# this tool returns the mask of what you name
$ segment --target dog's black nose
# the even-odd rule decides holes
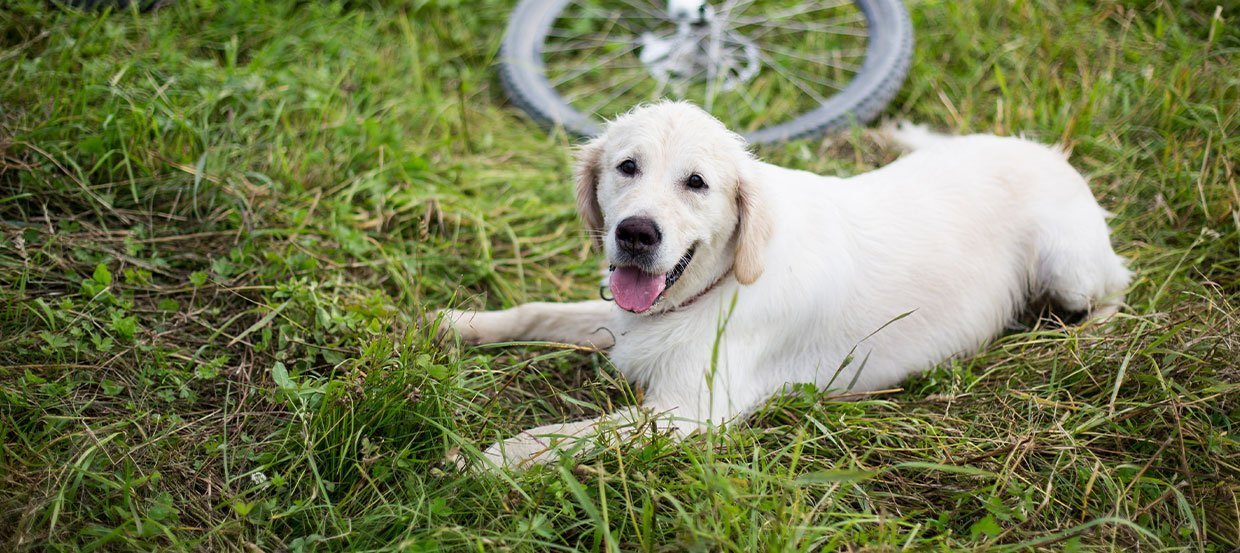
[[[650,219],[638,217],[630,217],[620,222],[616,229],[617,246],[623,251],[633,255],[645,254],[655,250],[661,241],[661,233],[656,223]]]

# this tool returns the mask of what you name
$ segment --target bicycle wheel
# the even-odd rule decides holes
[[[500,48],[500,79],[511,100],[535,119],[587,137],[600,132],[600,123],[641,103],[668,97],[696,102],[753,143],[769,143],[828,132],[854,122],[869,122],[892,99],[906,75],[913,45],[911,21],[899,0],[730,0],[711,2],[686,0],[522,0],[512,13]],[[685,5],[696,6],[692,13],[674,10]]]

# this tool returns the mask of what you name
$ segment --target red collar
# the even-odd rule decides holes
[[[686,301],[678,305],[661,312],[657,314],[664,314],[674,312],[686,308],[709,293],[730,276],[732,275],[734,269],[730,268],[711,284],[707,287]]]

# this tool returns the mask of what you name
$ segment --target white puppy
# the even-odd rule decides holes
[[[857,391],[884,389],[950,358],[972,353],[999,334],[1032,302],[1045,299],[1063,311],[1105,318],[1119,309],[1131,274],[1111,247],[1103,209],[1061,151],[1022,139],[979,135],[947,138],[914,126],[890,131],[889,138],[914,152],[883,169],[844,179],[777,167],[752,158],[743,140],[701,109],[685,103],[662,103],[634,110],[610,123],[604,134],[581,148],[575,173],[579,214],[613,265],[609,286],[615,300],[562,304],[533,303],[498,312],[443,311],[445,318],[468,343],[544,340],[611,348],[610,361],[629,379],[645,388],[643,407],[587,421],[539,427],[489,447],[485,455],[497,467],[544,461],[560,440],[596,435],[600,422],[629,422],[652,412],[656,423],[682,434],[746,414],[793,382]]]

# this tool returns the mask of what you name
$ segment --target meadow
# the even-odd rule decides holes
[[[1240,546],[1240,70],[1240,13],[1228,2],[1148,0],[911,0],[918,44],[908,82],[884,114],[955,133],[1020,134],[1065,145],[1113,220],[1114,244],[1136,272],[1124,313],[1103,327],[1036,326],[1004,336],[977,356],[943,364],[891,391],[840,400],[837,392],[797,389],[736,424],[677,443],[657,434],[598,448],[519,474],[461,472],[452,461],[529,426],[597,414],[640,398],[599,354],[537,343],[473,348],[437,343],[422,317],[437,307],[502,308],[528,301],[597,298],[600,261],[575,217],[570,181],[573,137],[538,127],[507,102],[496,80],[496,50],[511,0],[184,0],[150,13],[74,11],[36,0],[5,0],[0,7],[0,549],[8,551],[176,550],[317,551],[1236,551]],[[773,163],[829,174],[855,175],[896,158],[856,129],[839,135],[758,148],[755,153]]]

